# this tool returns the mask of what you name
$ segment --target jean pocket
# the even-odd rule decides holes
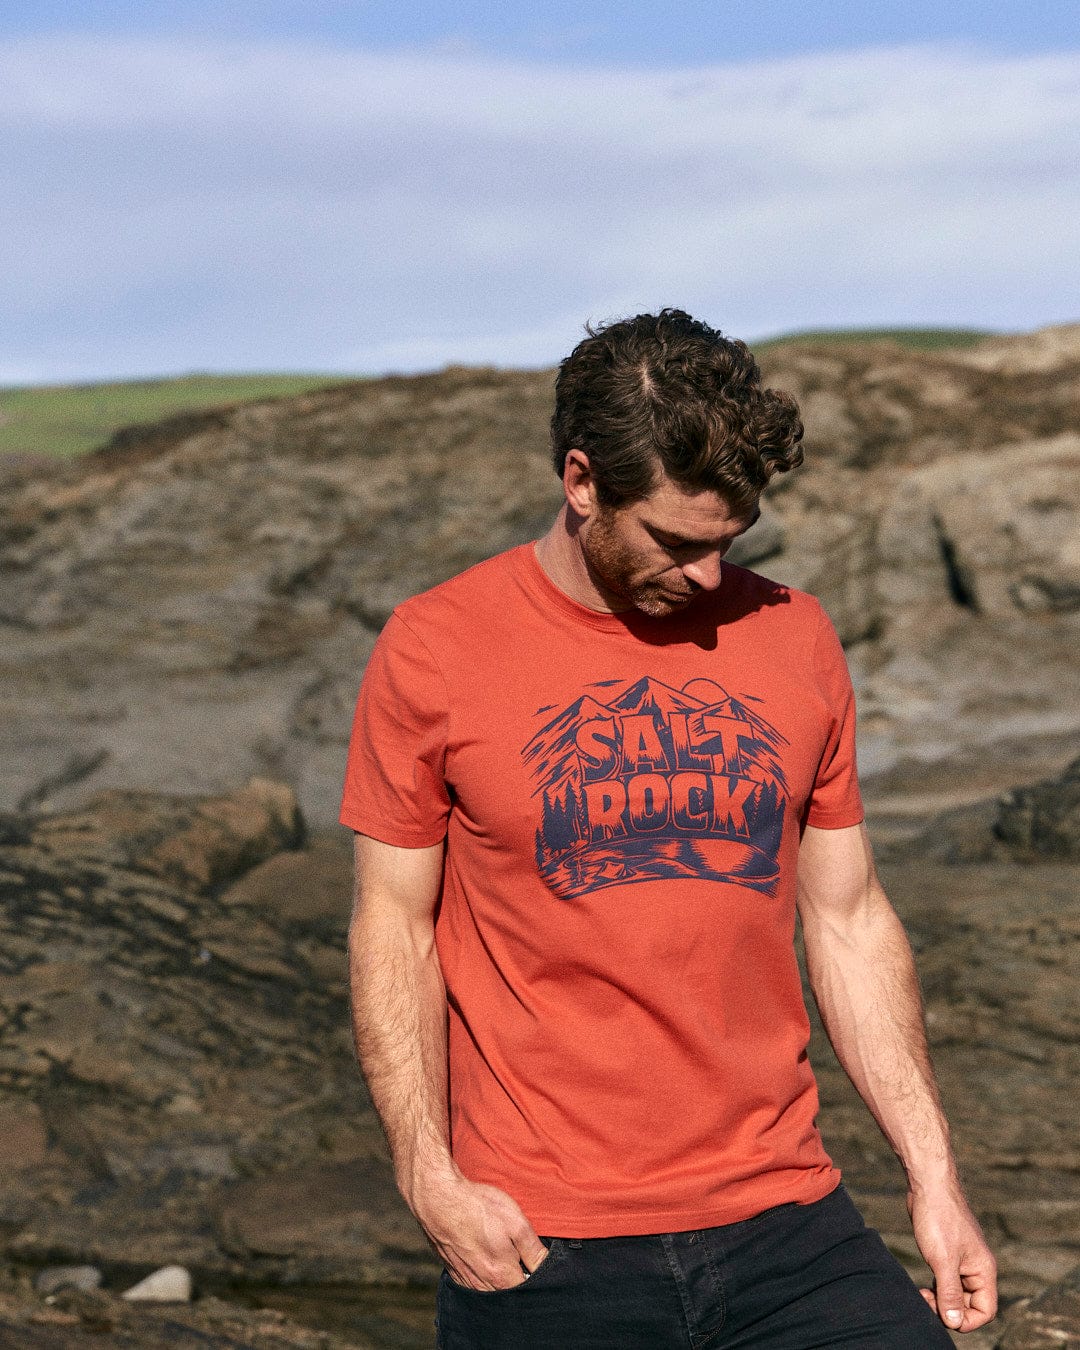
[[[548,1253],[532,1273],[524,1278],[517,1284],[500,1289],[486,1290],[476,1290],[457,1282],[444,1267],[442,1278],[446,1285],[454,1291],[463,1295],[483,1298],[500,1297],[517,1293],[528,1289],[549,1276],[553,1267],[561,1261],[564,1251],[562,1240],[558,1238],[540,1238],[548,1249]]]

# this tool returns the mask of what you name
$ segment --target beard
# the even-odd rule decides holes
[[[592,581],[614,610],[634,608],[648,617],[662,618],[683,609],[698,589],[675,569],[669,568],[660,575],[650,575],[645,557],[631,545],[620,529],[615,508],[606,508],[599,512],[581,543],[582,553]],[[669,587],[662,585],[661,577],[671,571],[679,575],[676,584]]]

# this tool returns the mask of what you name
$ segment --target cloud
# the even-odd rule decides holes
[[[11,318],[0,366],[54,379],[193,368],[417,369],[451,360],[551,363],[577,338],[581,321],[674,302],[744,336],[817,324],[957,321],[1015,328],[1077,317],[1066,287],[1079,245],[1080,53],[1006,59],[970,48],[906,47],[671,71],[524,64],[453,53],[360,53],[306,45],[65,36],[0,42],[0,225],[9,250],[0,299]]]

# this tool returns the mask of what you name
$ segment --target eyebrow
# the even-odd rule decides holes
[[[703,547],[708,547],[714,544],[714,540],[688,537],[647,523],[647,527],[657,541],[663,543],[669,543],[679,546],[689,545]],[[756,507],[753,515],[746,523],[739,532],[741,534],[746,532],[760,519],[761,513],[760,507]]]

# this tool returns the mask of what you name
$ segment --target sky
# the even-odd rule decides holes
[[[515,366],[553,365],[582,336],[584,324],[674,304],[747,340],[815,327],[957,325],[1015,331],[1080,319],[1080,5],[1074,0],[1016,5],[977,0],[868,4],[845,0],[593,4],[355,3],[351,0],[140,0],[7,0],[0,13],[0,318],[0,384],[87,381],[209,371],[409,372],[457,362]]]

